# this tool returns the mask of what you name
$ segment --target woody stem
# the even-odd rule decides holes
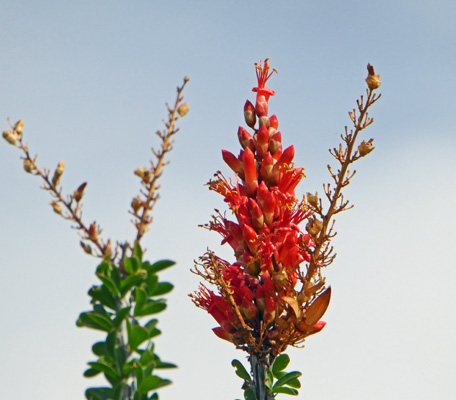
[[[262,357],[255,353],[250,356],[250,360],[251,368],[253,376],[253,384],[256,397],[257,400],[271,400],[275,398],[269,391],[265,383],[266,375],[266,370],[270,370],[272,363],[270,356]]]

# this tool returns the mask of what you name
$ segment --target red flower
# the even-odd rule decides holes
[[[301,232],[298,225],[311,215],[311,211],[305,202],[299,203],[295,197],[295,188],[304,176],[303,169],[295,167],[293,162],[295,150],[292,145],[282,151],[282,136],[278,130],[278,118],[274,115],[268,118],[268,100],[276,93],[264,85],[275,70],[270,72],[268,60],[263,63],[255,66],[259,86],[252,90],[257,93],[255,106],[248,100],[244,106],[245,122],[254,131],[252,135],[240,126],[237,135],[242,148],[238,157],[226,150],[222,150],[223,159],[236,174],[236,180],[228,181],[221,173],[217,173],[214,180],[209,181],[209,188],[222,195],[235,217],[235,221],[231,221],[218,213],[206,227],[219,233],[223,238],[222,243],[228,243],[233,248],[236,261],[232,264],[215,257],[202,257],[204,270],[221,271],[210,275],[199,274],[219,286],[221,297],[203,287],[192,297],[196,305],[208,311],[221,326],[213,330],[217,336],[235,343],[250,346],[265,346],[271,348],[277,355],[286,345],[300,342],[305,337],[322,329],[325,323],[319,321],[313,325],[306,325],[305,310],[319,292],[315,291],[305,298],[305,286],[297,287],[301,275],[300,264],[311,260],[307,250],[313,246],[309,234]],[[246,343],[245,328],[250,330],[254,344]]]

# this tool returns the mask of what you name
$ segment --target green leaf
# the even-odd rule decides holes
[[[299,394],[298,390],[286,387],[279,387],[277,388],[272,390],[272,393],[280,393],[297,396]]]
[[[106,343],[104,342],[96,342],[92,347],[92,352],[96,355],[100,357],[105,355],[106,353]]]
[[[121,279],[119,270],[118,269],[115,265],[107,261],[106,261],[102,263],[97,267],[96,276],[101,275],[109,278],[114,284],[117,288],[119,287]]]
[[[130,258],[125,258],[123,262],[124,262],[124,268],[126,272],[130,275],[132,275],[136,273],[140,267],[141,265],[139,261],[136,257],[132,257]]]
[[[116,328],[120,327],[120,326],[123,321],[127,316],[131,308],[132,307],[126,307],[124,308],[123,308],[118,311],[113,323]]]
[[[106,340],[106,346],[107,352],[113,359],[115,356],[115,348],[117,340],[117,332],[118,331],[114,330],[108,334]]]
[[[286,384],[290,381],[301,376],[303,374],[302,373],[297,371],[293,371],[288,373],[279,379],[275,384],[273,388],[274,389],[282,386]]]
[[[83,375],[84,377],[89,378],[93,377],[101,373],[101,371],[91,368],[90,368],[86,370]]]
[[[168,268],[176,264],[175,263],[175,262],[168,260],[163,260],[156,262],[150,267],[149,272],[153,274],[155,274],[158,272]]]
[[[139,362],[140,362],[142,366],[146,366],[154,362],[155,362],[155,357],[154,353],[147,349],[142,352]]]
[[[136,317],[150,315],[158,313],[162,311],[166,308],[166,304],[164,302],[157,300],[158,301],[149,300],[142,308],[138,309],[138,306],[135,307],[134,316]]]
[[[137,379],[137,383],[139,387],[142,383],[144,379],[144,374],[143,369],[140,365],[137,365],[136,369],[135,367],[135,374]]]
[[[102,316],[98,314],[92,313],[87,313],[86,316],[96,324],[97,324],[104,330],[108,332],[112,330],[114,326],[111,320],[107,317]]]
[[[246,381],[251,382],[252,380],[250,375],[247,371],[243,365],[239,360],[235,359],[231,362],[232,366],[236,368],[235,374]]]
[[[155,390],[161,387],[171,384],[171,380],[163,379],[157,376],[151,376],[149,375],[144,379],[142,383],[138,388],[138,392],[142,394],[146,394],[150,391]]]
[[[110,320],[103,317],[97,314],[90,312],[81,313],[75,324],[79,327],[86,327],[90,328],[110,332],[113,326]]]
[[[252,389],[248,388],[250,389],[245,390],[244,395],[244,399],[247,400],[257,400],[255,393]]]
[[[138,262],[142,262],[143,254],[142,248],[138,242],[135,242],[133,252],[133,257],[137,258],[140,261]]]
[[[158,323],[158,319],[154,319],[156,318],[149,320],[145,326],[146,330],[147,328],[150,333],[154,328],[155,328]]]
[[[122,297],[130,290],[135,286],[138,286],[144,280],[144,276],[143,275],[138,273],[138,274],[131,275],[122,280],[121,285],[121,293]]]
[[[148,296],[151,296],[156,290],[157,289],[159,280],[157,275],[151,274],[149,272],[148,277],[146,283],[147,288],[147,292]]]
[[[149,338],[152,338],[157,336],[161,334],[161,332],[160,330],[156,328],[158,321],[157,319],[151,319],[145,326],[145,328],[148,330],[149,334]],[[150,350],[153,351],[153,349]]]
[[[299,380],[296,378],[295,378],[286,383],[286,385],[291,387],[294,388],[299,389],[301,388],[301,384]]]
[[[145,377],[154,375],[153,374],[154,366],[154,364],[152,363],[148,365],[144,367],[143,366],[144,375]]]
[[[166,362],[158,361],[155,366],[156,369],[168,369],[177,368],[177,365],[169,362]]]
[[[129,363],[125,363],[122,370],[122,374],[125,376],[132,374],[134,372],[135,368],[132,364],[131,366],[131,362]],[[136,360],[133,361],[136,362]]]
[[[275,379],[279,379],[287,374],[287,372],[283,371],[275,373],[273,371],[273,375]]]
[[[147,294],[145,290],[141,288],[137,287],[134,292],[136,305],[134,309],[138,308],[139,309],[143,307],[147,300]]]
[[[118,377],[116,371],[109,365],[105,363],[97,362],[89,362],[88,364],[90,365],[92,369],[97,370],[104,373],[105,375],[115,379]]]
[[[119,346],[115,349],[116,357],[116,364],[118,368],[118,370],[122,371],[125,363],[127,358],[126,351],[123,346]]]
[[[106,286],[102,285],[97,287],[95,286],[90,289],[88,293],[94,300],[98,301],[105,306],[111,308],[109,309],[115,310],[116,308],[116,302],[110,291],[108,290]]]
[[[128,339],[129,347],[131,351],[135,351],[138,347],[141,344],[148,339],[149,339],[149,333],[146,328],[137,325],[128,330]]]
[[[108,387],[100,387],[96,388],[89,388],[85,393],[87,399],[90,400],[108,400],[112,399],[113,395],[113,389]]]
[[[290,361],[290,357],[286,354],[282,354],[277,357],[272,366],[272,371],[275,377],[277,373],[284,370],[288,365]]]
[[[264,382],[266,387],[270,390],[272,390],[274,378],[273,377],[272,371],[268,369],[266,369],[265,372],[265,382]]]
[[[153,395],[148,398],[148,400],[158,400],[159,398],[157,393],[154,393]]]
[[[155,289],[152,293],[149,289],[149,296],[160,296],[168,293],[171,292],[174,286],[171,283],[167,282],[160,282],[155,288]]]
[[[115,282],[113,279],[105,275],[97,273],[97,277],[101,280],[108,290],[116,297],[120,298],[120,291]]]
[[[122,400],[123,390],[126,384],[125,382],[121,382],[117,384],[114,389],[114,394],[113,399],[116,400]]]
[[[99,315],[107,318],[110,320],[111,313],[110,315],[101,304],[95,304],[93,308],[95,313],[99,314]]]

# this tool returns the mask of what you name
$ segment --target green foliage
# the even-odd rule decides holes
[[[251,382],[252,380],[250,375],[245,368],[242,363],[238,360],[234,359],[233,361],[232,359],[232,366],[236,368],[236,374],[241,378],[248,382]]]
[[[286,394],[296,396],[299,394],[298,389],[302,388],[298,378],[303,374],[297,371],[289,372],[284,371],[290,361],[289,355],[283,354],[276,358],[271,368],[265,370],[265,378],[264,385],[268,390],[269,393],[275,398],[277,394]],[[239,360],[232,360],[232,366],[236,368],[236,374],[245,381],[242,388],[244,389],[244,400],[256,400],[255,390],[254,390],[256,382],[253,382],[252,377]]]
[[[271,389],[270,387],[270,392],[274,394],[279,394],[279,393],[297,396],[298,394],[298,390],[301,386],[301,385],[298,379],[303,373],[297,371],[289,372],[285,372],[284,369],[289,365],[290,359],[287,354],[282,354],[277,357],[274,362],[271,368],[271,374],[276,381],[273,384]]]
[[[161,361],[159,357],[154,351],[154,345],[152,339],[161,333],[157,326],[158,322],[156,318],[142,321],[142,317],[153,315],[166,309],[166,301],[162,298],[156,298],[170,292],[174,286],[169,282],[160,282],[157,273],[175,264],[171,261],[163,260],[152,264],[142,260],[143,254],[141,247],[136,243],[131,256],[123,259],[121,269],[106,259],[97,267],[96,274],[101,283],[91,288],[88,293],[91,298],[92,310],[81,313],[76,326],[99,330],[106,333],[105,340],[94,344],[92,350],[97,359],[88,363],[89,367],[83,375],[88,378],[103,374],[111,386],[89,388],[86,392],[86,399],[91,400],[122,400],[124,390],[130,390],[131,400],[159,400],[156,391],[172,382],[154,374],[156,369],[176,368],[175,364]],[[130,389],[129,382],[134,384],[135,390]]]

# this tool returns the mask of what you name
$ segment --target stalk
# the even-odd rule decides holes
[[[251,368],[253,376],[253,384],[256,397],[257,400],[271,400],[275,398],[269,391],[266,385],[266,371],[271,369],[272,363],[272,357],[268,356],[264,357],[260,357],[255,353],[250,356],[250,360]]]

